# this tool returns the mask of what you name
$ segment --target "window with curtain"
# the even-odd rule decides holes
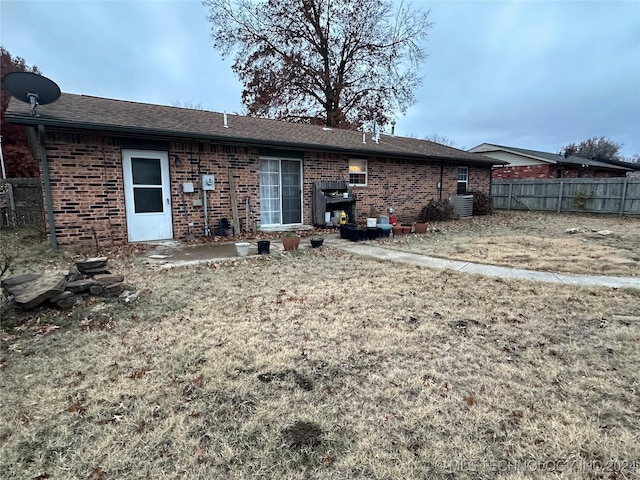
[[[366,159],[349,159],[349,184],[357,186],[367,186],[367,171],[368,163]]]

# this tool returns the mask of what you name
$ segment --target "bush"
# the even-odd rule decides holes
[[[422,208],[419,217],[419,222],[438,221],[442,221],[450,219],[453,214],[453,207],[449,200],[438,201],[431,199],[426,206]]]
[[[493,213],[493,201],[491,196],[481,191],[471,191],[466,193],[473,196],[473,215],[488,215]]]

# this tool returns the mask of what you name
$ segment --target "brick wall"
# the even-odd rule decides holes
[[[538,164],[536,165],[532,165],[512,167],[507,166],[499,168],[493,169],[493,178],[498,179],[530,179],[539,178],[543,179],[548,178],[556,178],[555,166],[548,164]]]
[[[562,178],[605,178],[618,177],[625,176],[625,172],[621,171],[611,170],[603,170],[595,168],[588,168],[590,167],[582,168],[577,166],[575,167],[569,167],[565,166],[562,173]]]
[[[603,178],[624,176],[624,172],[612,170],[607,170],[569,165],[564,165],[558,168],[556,165],[550,164],[536,165],[512,167],[507,166],[493,170],[493,178],[498,179],[537,179],[558,178],[558,170],[561,169],[561,178]]]
[[[89,246],[127,243],[127,235],[121,148],[119,140],[107,136],[76,134],[48,132],[47,146],[57,238],[60,244]],[[190,235],[200,238],[205,233],[204,206],[194,204],[194,200],[202,200],[201,174],[215,174],[215,190],[207,192],[208,222],[212,233],[219,220],[224,217],[231,221],[232,213],[228,171],[233,173],[241,230],[248,215],[250,230],[260,217],[259,166],[259,152],[257,148],[190,142],[171,142],[169,146],[170,191],[174,238],[182,239]],[[438,183],[441,171],[441,163],[414,163],[410,161],[371,157],[368,161],[368,186],[353,188],[358,198],[358,221],[364,221],[372,206],[382,215],[392,206],[401,218],[413,219],[431,198],[439,199]],[[313,182],[320,180],[348,180],[349,155],[308,151],[303,158],[303,222],[311,225]],[[490,169],[469,166],[469,189],[488,192]],[[455,194],[457,186],[457,165],[445,164],[442,170],[442,199]],[[194,183],[194,193],[182,193],[182,183]]]
[[[122,158],[120,148],[113,143],[112,139],[99,136],[95,136],[55,133],[49,135],[47,141],[47,153],[57,238],[60,245],[94,245],[96,240],[101,244],[120,244],[126,242],[126,220],[124,210],[124,192],[122,178]]]

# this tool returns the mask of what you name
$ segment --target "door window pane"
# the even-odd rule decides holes
[[[133,183],[135,185],[162,185],[161,172],[161,164],[160,159],[132,158],[131,163]]]
[[[160,213],[164,211],[163,207],[162,192],[162,188],[138,188],[133,188],[135,213]]]

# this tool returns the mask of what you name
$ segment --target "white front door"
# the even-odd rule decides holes
[[[123,150],[123,171],[128,237],[129,242],[160,240],[173,238],[169,175],[168,153],[159,151],[131,150]]]

